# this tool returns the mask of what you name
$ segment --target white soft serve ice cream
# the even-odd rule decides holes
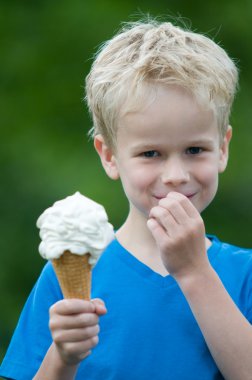
[[[73,254],[82,255],[89,253],[90,255],[89,262],[93,267],[105,248],[114,238],[113,226],[108,222],[108,218],[105,210],[103,206],[76,192],[75,194],[64,199],[56,202],[49,208],[44,211],[37,221],[37,227],[40,228],[40,236],[42,240],[39,246],[39,251],[42,257],[48,260],[57,259],[67,250],[71,251]]]

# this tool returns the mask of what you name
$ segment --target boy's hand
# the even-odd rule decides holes
[[[91,301],[86,301],[78,299],[64,299],[53,305],[50,309],[50,320],[49,324],[55,346],[63,362],[68,365],[75,365],[90,354],[93,347],[97,345],[98,341],[99,325],[99,315],[103,315],[107,313],[104,303],[100,300],[96,299]]]
[[[174,192],[170,192],[167,197],[160,200],[158,206],[153,207],[150,212],[150,218],[147,223],[148,227],[152,233],[158,245],[163,263],[168,271],[177,281],[188,274],[192,275],[206,266],[209,267],[209,264],[206,253],[206,244],[204,223],[199,213],[188,198],[181,194]]]

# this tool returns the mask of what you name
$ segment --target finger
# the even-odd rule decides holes
[[[150,214],[150,218],[155,220],[163,229],[170,237],[174,234],[175,229],[177,229],[178,225],[177,221],[174,217],[170,212],[171,211],[160,206],[156,206],[151,210]]]
[[[107,313],[107,309],[103,300],[96,298],[98,299],[92,299],[91,301],[95,306],[95,312],[99,315],[103,315]]]
[[[106,306],[105,305],[105,304],[103,300],[99,298],[95,298],[91,299],[91,301],[92,302],[97,305],[97,304],[102,305]]]
[[[61,330],[57,331],[52,335],[55,342],[55,343],[60,344],[66,342],[79,342],[90,339],[90,338],[94,337],[99,334],[100,329],[99,325],[94,325],[96,326],[91,326],[81,329]]]
[[[173,199],[178,201],[185,211],[189,217],[194,218],[198,216],[199,214],[198,210],[195,207],[191,201],[184,195],[180,193],[176,192],[170,192],[167,196],[167,198]]]
[[[183,205],[180,201],[175,198],[170,197],[166,197],[159,201],[159,206],[163,208],[168,211],[173,217],[176,222],[181,225],[187,223],[189,218],[190,218],[188,214]]]
[[[155,219],[151,218],[147,221],[147,227],[148,227],[157,243],[158,246],[161,247],[165,244],[164,243],[170,240],[166,230],[155,220]]]
[[[99,340],[99,339],[97,335],[93,337],[88,339],[81,342],[67,342],[62,345],[61,349],[63,349],[65,353],[65,357],[66,355],[70,357],[78,359],[75,361],[79,361],[83,359],[88,355],[90,354],[90,350],[96,346],[98,344]]]
[[[80,314],[75,314],[68,316],[64,316],[55,314],[51,316],[49,323],[49,328],[50,326],[51,331],[63,330],[79,329],[84,328],[89,326],[93,326],[99,323],[99,318],[97,314],[95,313],[82,313]]]
[[[61,315],[69,315],[83,313],[94,313],[95,311],[95,307],[93,303],[89,301],[77,299],[65,299],[59,301],[53,305],[50,309],[50,313],[55,313]]]

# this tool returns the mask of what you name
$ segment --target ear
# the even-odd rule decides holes
[[[231,140],[232,136],[232,127],[229,125],[226,133],[222,142],[222,144],[220,147],[219,167],[219,173],[223,173],[226,168],[228,162],[229,152],[229,144]]]
[[[111,148],[108,147],[104,140],[103,135],[99,134],[94,137],[94,146],[97,152],[100,157],[103,167],[106,173],[110,178],[115,180],[119,178],[119,174],[115,157]]]

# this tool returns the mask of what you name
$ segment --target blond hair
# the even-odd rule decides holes
[[[169,22],[159,22],[152,19],[145,22],[138,22],[125,24],[121,31],[110,40],[104,43],[98,52],[86,80],[86,99],[93,121],[92,135],[102,134],[107,144],[112,147],[116,144],[117,120],[124,113],[135,110],[142,104],[146,95],[146,86],[159,84],[168,85],[175,84],[189,90],[199,101],[212,107],[216,115],[220,133],[223,137],[229,124],[230,112],[236,90],[238,79],[238,71],[233,61],[219,45],[209,38],[201,34],[189,31],[176,26]]]

